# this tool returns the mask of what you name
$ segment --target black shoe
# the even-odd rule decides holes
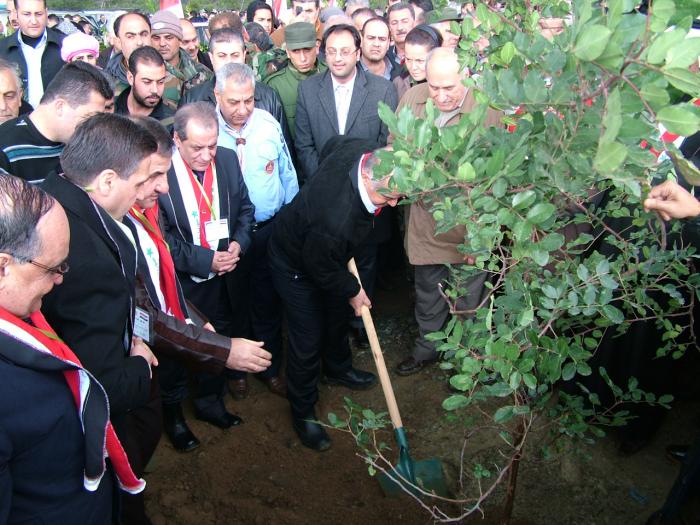
[[[305,418],[292,417],[293,423],[293,427],[303,445],[309,448],[320,452],[329,449],[331,445],[331,440],[323,427],[317,423],[315,414],[311,413]]]
[[[359,370],[351,367],[347,372],[339,376],[330,376],[326,375],[323,379],[324,383],[332,385],[339,385],[354,390],[366,390],[376,385],[377,381],[376,375],[370,372]]]
[[[351,327],[351,336],[353,340],[355,347],[359,349],[368,349],[370,346],[366,330],[362,327]]]
[[[666,447],[666,456],[671,460],[682,463],[686,458],[689,447],[688,445],[680,445],[676,444],[674,445],[670,445]]]
[[[163,414],[164,430],[167,436],[176,450],[182,452],[188,452],[197,448],[201,443],[194,434],[190,430],[182,413],[181,405],[179,404],[169,404],[163,405]]]
[[[418,360],[413,357],[409,357],[397,365],[395,371],[398,375],[403,376],[408,376],[416,373],[420,371],[424,368],[429,365],[437,362],[437,358],[430,359],[426,360]]]
[[[201,413],[196,415],[197,419],[211,424],[222,429],[227,429],[231,427],[237,426],[243,423],[243,420],[239,417],[226,411],[222,413],[215,414]]]

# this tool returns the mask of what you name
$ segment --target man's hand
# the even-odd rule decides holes
[[[658,211],[661,216],[666,222],[673,218],[678,219],[700,216],[700,202],[684,188],[674,181],[668,180],[667,181],[653,188],[650,192],[648,197],[644,202],[644,207],[646,211],[653,210]]]
[[[357,295],[349,299],[349,303],[353,309],[356,316],[361,316],[362,312],[362,306],[364,305],[371,309],[371,303],[363,288],[362,287]]]
[[[146,361],[149,367],[149,372],[152,367],[158,366],[158,361],[157,359],[148,346],[144,342],[141,338],[137,337],[132,337],[132,344],[129,355],[132,356],[139,356],[143,357]],[[151,375],[152,378],[152,372]]]
[[[211,270],[218,275],[222,275],[232,270],[235,266],[239,259],[239,257],[233,255],[228,251],[216,251],[213,258]]]
[[[233,338],[231,341],[231,349],[226,364],[226,368],[247,372],[257,373],[265,370],[271,365],[271,354],[263,349],[263,342],[252,341],[244,338]]]

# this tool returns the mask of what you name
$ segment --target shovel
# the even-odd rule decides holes
[[[415,487],[419,487],[425,491],[444,497],[449,497],[441,463],[436,459],[414,461],[410,456],[407,438],[393,390],[371,314],[367,306],[362,306],[362,318],[378,373],[392,423],[399,452],[398,462],[388,474],[380,473],[378,479],[384,492],[388,496],[397,496],[406,490],[416,495],[420,494]],[[348,264],[349,271],[361,282],[354,259],[352,257]]]

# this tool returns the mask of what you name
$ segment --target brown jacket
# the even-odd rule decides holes
[[[431,203],[422,200],[410,205],[406,231],[406,246],[410,263],[414,265],[449,264],[464,263],[464,254],[457,251],[457,246],[463,243],[466,231],[464,227],[458,227],[439,235],[435,234],[436,224],[430,211]],[[405,105],[409,107],[418,118],[425,118],[425,106],[429,97],[428,84],[422,83],[408,90],[401,99],[396,112],[398,114]],[[447,126],[458,124],[463,114],[469,113],[476,104],[472,92],[468,92],[458,114],[448,121]],[[490,126],[500,126],[501,113],[489,108],[486,123]]]

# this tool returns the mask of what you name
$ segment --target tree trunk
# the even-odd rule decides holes
[[[509,525],[511,520],[514,504],[519,466],[522,455],[522,449],[519,449],[514,456],[508,474],[506,493],[506,497],[502,515],[498,525]],[[516,431],[513,442],[516,446],[521,447],[525,432],[525,423],[523,417],[519,417]]]

